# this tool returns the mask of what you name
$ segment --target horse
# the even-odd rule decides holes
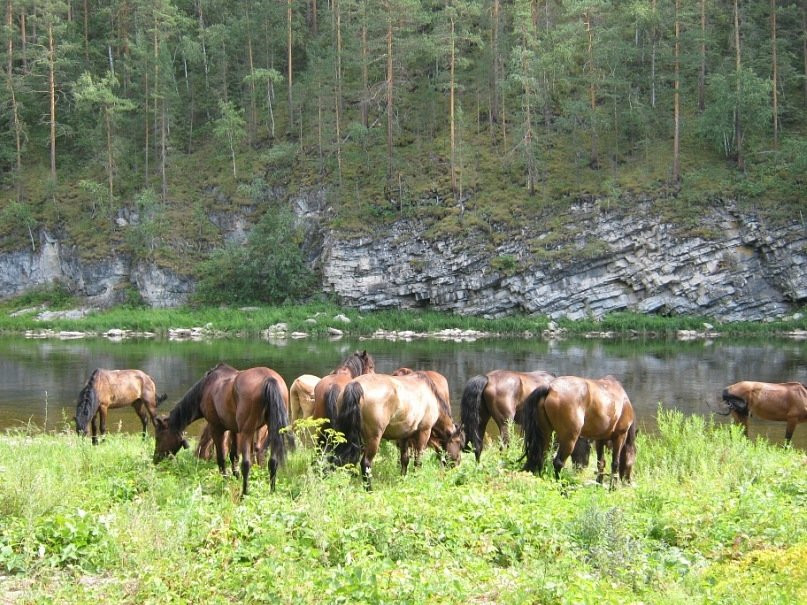
[[[320,380],[320,377],[309,374],[305,374],[296,378],[289,389],[290,399],[290,419],[292,423],[299,419],[310,418],[314,411],[314,390],[317,384]]]
[[[152,378],[144,372],[136,369],[114,370],[95,368],[84,386],[79,393],[75,418],[77,433],[87,435],[88,424],[91,424],[92,436],[92,444],[98,444],[96,418],[100,417],[100,432],[102,436],[106,434],[107,410],[131,405],[141,420],[143,436],[147,436],[147,423],[150,418],[153,425],[157,412],[157,406],[167,398],[166,393],[157,397],[155,384]]]
[[[213,450],[214,444],[212,429],[206,421],[198,441],[195,453],[198,458],[205,460],[210,460],[214,454]],[[233,474],[237,474],[236,465],[238,448],[237,441],[237,434],[230,431],[225,431],[223,442],[226,451],[225,456],[229,453]],[[265,441],[268,434],[266,426],[262,426],[254,437],[252,447],[252,452],[257,456],[258,464],[262,465],[264,461],[264,457],[265,452],[261,446]]]
[[[473,445],[476,461],[479,463],[483,446],[483,438],[488,422],[492,418],[498,427],[504,445],[509,444],[509,423],[521,424],[521,410],[524,399],[536,388],[547,385],[554,379],[556,375],[543,371],[523,372],[507,370],[494,370],[486,374],[472,377],[466,384],[461,401],[461,425],[465,432],[467,442]],[[583,467],[588,465],[590,447],[587,440],[580,440],[571,455],[576,467]]]
[[[345,434],[345,442],[336,444],[333,453],[334,462],[342,465],[359,461],[366,489],[371,489],[371,467],[382,438],[397,441],[399,448],[402,474],[406,474],[409,461],[409,448],[411,444],[415,452],[415,463],[419,465],[421,454],[429,443],[443,450],[454,463],[458,463],[463,442],[462,432],[453,422],[448,404],[439,393],[438,388],[426,373],[416,372],[410,375],[394,376],[379,374],[362,375],[347,384],[342,394],[341,408],[335,420],[335,429]]]
[[[539,472],[543,468],[546,449],[553,431],[557,434],[558,450],[553,461],[555,476],[559,479],[560,472],[580,436],[595,440],[597,456],[597,482],[602,483],[605,463],[604,448],[608,441],[612,449],[610,487],[614,488],[617,472],[624,483],[629,483],[636,454],[636,425],[633,407],[621,384],[612,375],[594,380],[571,376],[563,376],[555,379],[548,385],[538,387],[525,400],[523,409],[525,470]]]
[[[316,385],[314,391],[314,404],[311,417],[315,419],[328,419],[331,427],[336,416],[339,398],[345,385],[357,376],[375,373],[375,363],[373,358],[365,351],[353,353],[328,375],[324,376]],[[319,439],[320,447],[325,447],[327,440],[325,433],[320,433]]]
[[[221,472],[225,473],[224,434],[228,430],[237,434],[237,446],[241,457],[242,497],[248,495],[248,482],[251,465],[251,451],[255,435],[264,425],[268,426],[268,434],[263,448],[270,447],[269,471],[271,491],[275,490],[277,468],[284,464],[287,454],[287,443],[280,430],[288,426],[288,389],[282,377],[270,368],[258,367],[240,371],[224,363],[220,363],[205,374],[196,384],[189,389],[168,415],[158,416],[155,421],[156,435],[154,462],[158,462],[170,454],[175,455],[179,449],[188,445],[182,434],[186,427],[196,420],[204,417],[208,422],[216,449],[217,462]],[[289,447],[293,447],[293,438],[289,435]]]
[[[743,426],[745,434],[748,437],[748,418],[752,415],[767,420],[786,422],[785,441],[790,443],[797,424],[807,421],[807,385],[799,382],[773,383],[750,381],[741,381],[725,388],[722,393],[722,398],[735,421]]]
[[[444,423],[450,421],[453,425],[453,420],[450,409],[450,397],[448,381],[444,375],[432,370],[426,370],[416,371],[407,367],[401,367],[392,372],[391,376],[408,376],[413,375],[428,378],[433,384],[439,399],[446,403],[446,408],[441,408],[440,422]],[[434,438],[434,431],[432,439],[430,438],[429,445],[439,453],[441,453],[441,447],[439,441]],[[463,437],[463,445],[464,443],[464,433],[462,433]],[[457,430],[456,426],[451,430]],[[445,431],[447,427],[442,429]]]

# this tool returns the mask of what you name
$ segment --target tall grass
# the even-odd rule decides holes
[[[804,602],[807,573],[803,563],[807,549],[805,452],[747,440],[735,430],[661,409],[657,435],[640,434],[634,486],[610,492],[593,483],[594,464],[580,473],[565,469],[561,482],[521,472],[519,438],[507,449],[487,448],[478,466],[468,454],[458,468],[441,468],[434,455],[427,455],[422,467],[400,477],[396,448],[386,443],[374,464],[374,492],[365,492],[354,469],[327,470],[314,450],[299,448],[279,475],[277,494],[269,493],[266,469],[255,469],[251,495],[239,502],[240,481],[219,475],[214,463],[199,461],[188,451],[158,466],[152,465],[153,440],[113,433],[97,448],[70,433],[30,435],[20,431],[0,439],[0,591],[20,595],[20,602],[84,603],[115,600],[130,602],[427,603],[583,603]]]

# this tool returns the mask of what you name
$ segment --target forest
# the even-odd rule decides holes
[[[403,215],[416,215],[435,226],[434,235],[466,229],[506,230],[533,216],[553,212],[580,197],[611,200],[617,205],[650,198],[678,220],[697,222],[702,205],[740,202],[776,220],[798,219],[807,164],[807,5],[798,1],[698,0],[242,0],[6,0],[0,105],[0,234],[3,250],[37,245],[37,231],[43,228],[79,243],[85,255],[102,255],[113,245],[133,255],[186,269],[225,243],[211,216],[243,209],[255,220],[298,190],[326,190],[333,228],[346,232],[367,230]]]

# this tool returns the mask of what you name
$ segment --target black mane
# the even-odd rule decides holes
[[[228,365],[221,363],[210,370],[185,393],[182,398],[171,410],[168,417],[168,425],[170,430],[177,432],[181,432],[191,423],[201,417],[200,405],[203,393],[211,376],[219,369],[230,368]]]

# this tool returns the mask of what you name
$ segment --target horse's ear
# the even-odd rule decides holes
[[[166,418],[165,416],[161,415],[160,416],[156,416],[154,421],[155,423],[155,427],[159,429],[165,429],[167,425]]]
[[[181,442],[181,447],[184,449],[189,449],[189,443],[187,439],[185,438],[183,438]]]

